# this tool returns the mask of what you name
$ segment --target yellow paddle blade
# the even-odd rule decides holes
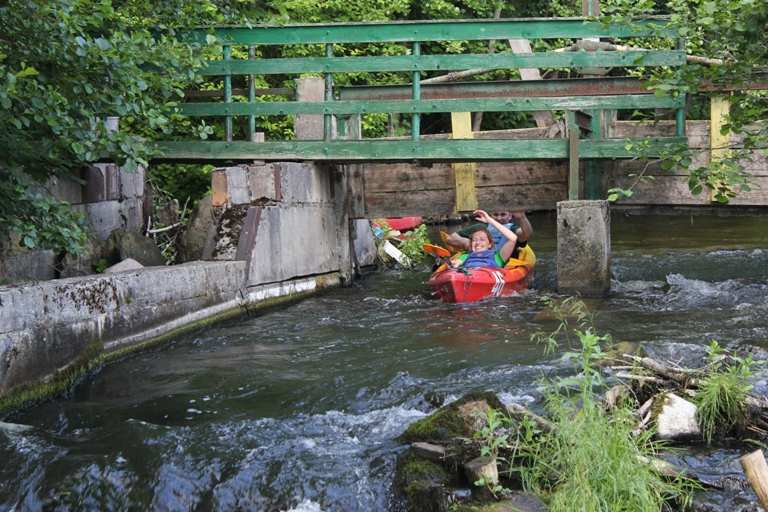
[[[423,244],[423,249],[426,253],[431,254],[438,257],[450,257],[451,253],[446,249],[442,247],[431,244]]]

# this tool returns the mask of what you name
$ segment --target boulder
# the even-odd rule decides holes
[[[133,259],[145,266],[161,266],[166,264],[165,260],[160,250],[152,239],[135,232],[122,230],[114,230],[110,236],[116,246],[118,255],[120,260]]]
[[[395,475],[394,487],[396,496],[403,501],[406,510],[410,512],[447,512],[449,508],[449,499],[450,493],[447,487],[451,480],[451,476],[440,464],[420,458],[413,450],[409,449],[398,457]]]
[[[696,405],[672,393],[667,393],[656,396],[652,408],[656,423],[656,435],[659,439],[672,441],[689,439],[700,436],[701,432],[696,417],[697,409]]]
[[[178,244],[178,256],[179,262],[188,262],[202,259],[204,250],[209,232],[215,221],[215,217],[211,202],[211,196],[207,195],[199,201],[193,210],[190,221],[183,231]]]
[[[115,243],[115,239],[111,237],[104,241],[94,237],[89,237],[83,249],[82,254],[76,255],[67,253],[62,260],[60,276],[62,278],[89,275],[98,271],[98,267],[102,268],[117,263],[119,260]]]
[[[480,392],[469,394],[454,402],[440,408],[430,415],[411,424],[405,432],[400,436],[399,440],[406,443],[425,442],[450,442],[458,438],[472,438],[485,424],[485,417],[488,410],[492,408],[504,412],[505,407],[495,394],[490,392]]]
[[[136,260],[129,258],[111,266],[104,270],[104,273],[115,273],[119,272],[135,270],[140,269],[145,267]]]

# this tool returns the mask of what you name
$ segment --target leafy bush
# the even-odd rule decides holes
[[[399,247],[399,248],[408,258],[414,265],[425,262],[428,259],[423,249],[423,245],[430,243],[430,240],[427,233],[427,228],[425,224],[422,224],[415,229],[405,234],[405,237]]]

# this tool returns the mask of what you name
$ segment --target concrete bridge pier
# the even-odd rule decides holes
[[[572,200],[557,202],[557,287],[561,293],[577,294],[587,297],[605,297],[610,291],[610,263],[611,255],[610,232],[610,213],[608,201],[603,200]]]

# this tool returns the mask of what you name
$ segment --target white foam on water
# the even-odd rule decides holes
[[[286,509],[282,512],[322,512],[323,510],[320,505],[320,504],[310,500],[305,499],[299,503],[294,507],[289,509]]]

